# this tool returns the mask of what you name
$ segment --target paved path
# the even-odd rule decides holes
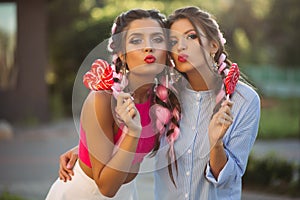
[[[268,155],[275,156],[279,158],[284,159],[292,163],[300,164],[300,140],[290,139],[286,139],[282,140],[277,140],[263,141],[257,140],[254,145],[254,147],[252,151],[253,155],[258,158],[261,158]]]
[[[65,121],[35,128],[19,128],[15,129],[16,133],[13,140],[4,141],[0,141],[0,193],[5,190],[13,193],[18,194],[31,200],[43,200],[50,186],[57,178],[58,164],[58,158],[60,154],[77,144],[78,137],[73,120],[67,120]],[[300,160],[299,150],[300,145],[299,141],[289,141],[263,142],[257,141],[254,147],[254,152],[256,156],[261,156],[266,154],[270,150],[277,152],[276,154],[291,160]],[[139,175],[137,179],[141,200],[153,200],[153,178],[151,173]],[[290,200],[290,198],[282,197],[271,195],[261,194],[244,191],[242,200]]]

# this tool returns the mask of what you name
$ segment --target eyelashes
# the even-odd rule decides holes
[[[184,38],[184,39],[189,40],[194,40],[198,38],[198,35],[196,33],[192,32],[193,33],[188,33]],[[169,45],[169,46],[173,47],[174,46],[178,43],[178,41],[177,37],[174,36],[172,39],[172,36],[168,43]]]
[[[144,41],[144,39],[139,37],[133,37],[135,38],[131,38],[129,41],[130,44],[137,45],[142,44]],[[165,38],[161,36],[158,36],[154,37],[151,39],[151,43],[154,44],[160,44],[164,42],[165,42]]]
[[[188,34],[186,38],[188,39],[192,39],[193,40],[198,38],[197,34],[195,33],[191,33],[189,34]]]
[[[169,46],[173,47],[174,46],[178,43],[178,41],[174,39],[175,40],[170,40],[169,42]]]
[[[153,42],[156,43],[161,43],[165,41],[166,40],[162,37],[155,37],[154,39],[153,37]]]
[[[136,45],[141,43],[143,41],[140,39],[132,38],[134,39],[130,39],[129,43],[131,44],[135,44]]]

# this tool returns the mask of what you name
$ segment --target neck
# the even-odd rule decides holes
[[[137,103],[143,103],[147,101],[149,97],[149,92],[151,89],[153,85],[154,84],[148,84],[146,85],[145,85],[139,88],[134,91],[132,96],[134,97],[134,102]]]
[[[186,73],[186,74],[188,78],[189,83],[191,87],[194,91],[206,91],[210,89],[211,89],[211,77],[205,77],[204,79],[203,75],[202,77],[198,70],[195,69],[195,70],[190,71]]]
[[[135,104],[136,103],[143,103],[147,101],[149,96],[149,92],[151,89],[154,83],[154,78],[150,76],[139,76],[131,74],[129,74],[128,77],[129,81],[128,82],[128,86],[129,92],[133,94]]]

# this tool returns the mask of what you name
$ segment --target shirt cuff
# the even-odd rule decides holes
[[[233,159],[229,156],[227,155],[227,156],[228,159],[225,165],[219,174],[218,178],[216,179],[212,173],[211,170],[210,164],[208,163],[206,167],[206,178],[207,178],[209,182],[213,183],[216,187],[225,184],[229,181],[235,177],[233,177],[234,167],[234,163]],[[227,153],[226,151],[226,155]]]

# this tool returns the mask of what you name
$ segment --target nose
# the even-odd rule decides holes
[[[146,40],[144,50],[144,52],[150,53],[148,52],[153,52],[152,41],[150,40]]]
[[[186,49],[187,47],[185,40],[183,38],[179,40],[178,43],[177,47],[178,51],[181,51]]]
[[[151,46],[147,46],[144,48],[144,52],[150,53],[148,52],[153,52],[153,48]]]

